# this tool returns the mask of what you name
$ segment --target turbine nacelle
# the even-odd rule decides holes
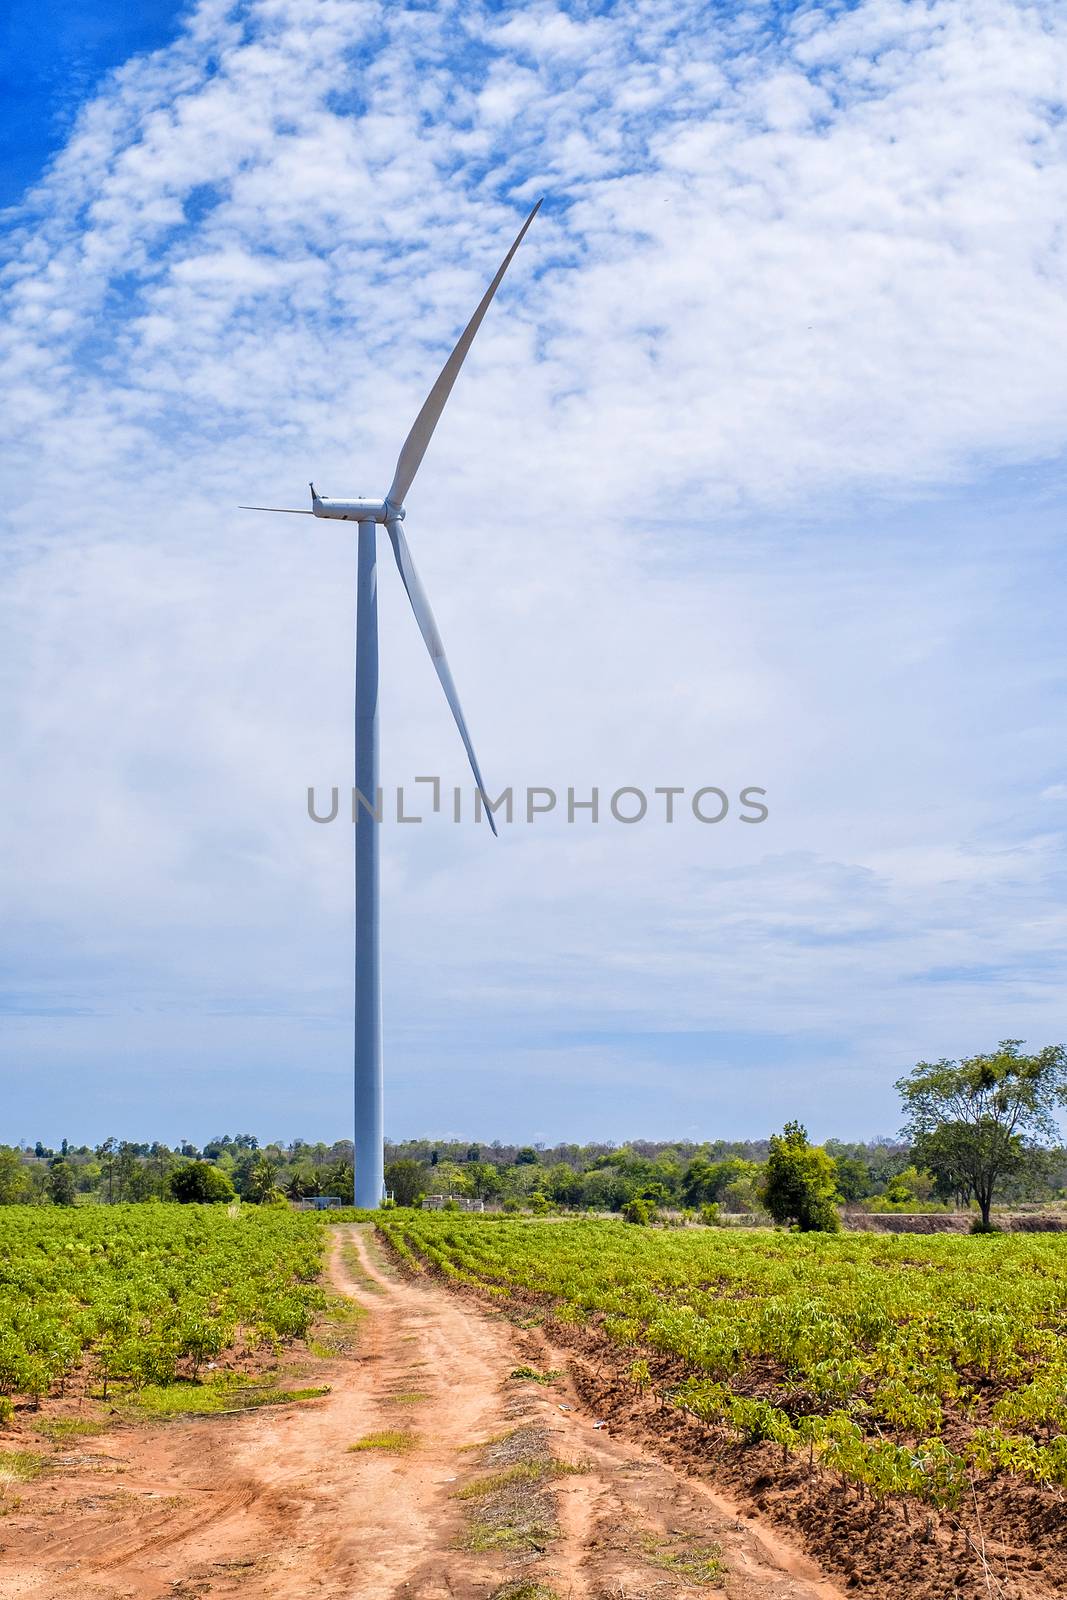
[[[313,514],[318,517],[340,520],[367,521],[383,524],[404,518],[404,508],[389,502],[362,497],[344,499],[320,496],[310,483]]]

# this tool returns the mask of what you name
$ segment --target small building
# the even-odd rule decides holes
[[[336,1196],[308,1196],[294,1203],[297,1210],[304,1210],[323,1211],[343,1208],[353,1202]]]
[[[441,1210],[448,1208],[468,1212],[480,1213],[485,1211],[485,1200],[449,1195],[424,1195],[422,1203],[424,1209]]]

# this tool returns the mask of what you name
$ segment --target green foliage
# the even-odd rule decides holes
[[[244,1208],[235,1216],[222,1207],[117,1205],[113,1207],[21,1207],[0,1211],[0,1395],[21,1394],[37,1400],[84,1366],[106,1392],[171,1384],[180,1373],[190,1376],[231,1345],[241,1328],[248,1342],[303,1337],[325,1298],[315,1282],[321,1266],[323,1229],[315,1217],[273,1208]]]
[[[182,1203],[212,1204],[231,1201],[236,1197],[233,1185],[222,1171],[208,1162],[200,1160],[186,1162],[176,1168],[169,1176],[169,1189],[173,1198]]]
[[[655,1218],[656,1210],[654,1203],[650,1199],[642,1198],[633,1198],[622,1207],[622,1216],[627,1223],[643,1226],[649,1226]]]
[[[921,1062],[896,1084],[905,1111],[905,1132],[913,1139],[917,1157],[954,1190],[973,1194],[981,1210],[982,1222],[988,1227],[994,1194],[1007,1177],[1026,1163],[1026,1141],[1057,1137],[1055,1109],[1067,1103],[1067,1047],[1053,1044],[1030,1056],[1020,1053],[1020,1040],[1005,1040],[991,1053],[955,1061]]]
[[[934,1188],[934,1179],[931,1174],[921,1171],[913,1164],[903,1169],[890,1180],[882,1195],[889,1204],[903,1206],[928,1200]]]
[[[835,1232],[841,1225],[834,1206],[836,1196],[834,1163],[824,1150],[809,1144],[805,1127],[796,1122],[786,1124],[782,1135],[772,1136],[761,1196],[764,1205],[777,1222],[795,1224],[801,1231]]]
[[[974,1472],[1008,1472],[1039,1483],[1067,1486],[1067,1343],[1061,1336],[1067,1309],[1067,1238],[1061,1235],[1004,1235],[992,1240],[953,1236],[822,1235],[733,1229],[653,1231],[584,1218],[570,1222],[399,1213],[379,1221],[380,1230],[412,1259],[429,1259],[449,1277],[503,1295],[539,1296],[544,1313],[569,1322],[595,1321],[619,1350],[634,1387],[647,1391],[664,1356],[689,1375],[660,1390],[660,1397],[751,1443],[767,1442],[862,1485],[874,1496],[905,1496],[948,1507],[958,1504]],[[996,1396],[986,1427],[972,1427],[972,1400],[978,1384]]]
[[[52,1163],[47,1182],[47,1193],[52,1203],[61,1206],[73,1206],[75,1202],[75,1185],[73,1172],[68,1163],[62,1160],[58,1160]]]
[[[0,1486],[18,1482],[29,1482],[40,1476],[45,1469],[45,1460],[39,1453],[22,1450],[0,1450]]]
[[[406,1430],[381,1430],[366,1435],[347,1448],[352,1452],[379,1451],[389,1454],[402,1454],[414,1448],[418,1441],[415,1434]]]
[[[130,1416],[155,1420],[246,1411],[266,1406],[286,1405],[322,1397],[330,1392],[327,1386],[286,1390],[277,1388],[267,1383],[249,1382],[234,1375],[218,1375],[209,1383],[183,1382],[166,1385],[147,1385],[137,1390],[127,1403]]]
[[[10,1205],[30,1202],[33,1197],[33,1189],[29,1171],[23,1162],[20,1152],[12,1147],[0,1145],[0,1205]]]
[[[873,1190],[872,1174],[868,1165],[858,1157],[834,1153],[827,1143],[827,1153],[832,1155],[835,1163],[836,1181],[837,1191],[845,1202],[855,1202],[871,1196]]]
[[[424,1168],[417,1161],[410,1159],[401,1159],[389,1163],[384,1170],[385,1188],[393,1194],[397,1205],[407,1207],[415,1206],[421,1202],[422,1197],[427,1191],[427,1180]]]
[[[246,1179],[243,1192],[245,1197],[254,1203],[261,1204],[271,1204],[283,1198],[277,1181],[278,1175],[278,1164],[270,1159],[266,1154],[261,1153],[256,1159]]]

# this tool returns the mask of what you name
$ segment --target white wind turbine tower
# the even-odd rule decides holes
[[[540,206],[540,199],[531,211],[429,393],[401,449],[392,482],[384,500],[324,498],[311,485],[312,511],[295,513],[358,523],[355,697],[355,786],[367,806],[357,806],[355,829],[355,905],[354,1196],[357,1207],[376,1209],[384,1196],[383,1145],[384,1140],[380,948],[379,828],[368,808],[375,806],[379,782],[378,654],[376,531],[378,523],[386,528],[404,587],[454,718],[483,801],[488,798],[439,633],[404,534],[404,503],[464,360],[498,286]],[[250,510],[287,511],[291,508],[241,507]],[[495,836],[494,817],[486,804],[486,814]]]

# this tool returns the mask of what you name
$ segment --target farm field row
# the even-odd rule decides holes
[[[971,1497],[976,1481],[1008,1477],[1046,1488],[1067,1485],[1067,1244],[1059,1235],[962,1238],[647,1230],[609,1221],[560,1222],[401,1212],[381,1216],[379,1230],[408,1265],[429,1264],[448,1277],[500,1297],[540,1297],[556,1322],[594,1331],[625,1357],[627,1377],[638,1391],[654,1387],[662,1399],[745,1443],[771,1442],[815,1471],[820,1465],[875,1496],[915,1498],[950,1510]]]
[[[0,1414],[6,1397],[26,1396],[35,1400],[68,1384],[77,1372],[92,1378],[106,1394],[108,1385],[169,1384],[180,1374],[194,1377],[202,1364],[240,1340],[245,1348],[304,1335],[325,1298],[317,1283],[323,1260],[323,1226],[316,1217],[282,1208],[120,1205],[80,1209],[15,1207],[0,1208]]]

